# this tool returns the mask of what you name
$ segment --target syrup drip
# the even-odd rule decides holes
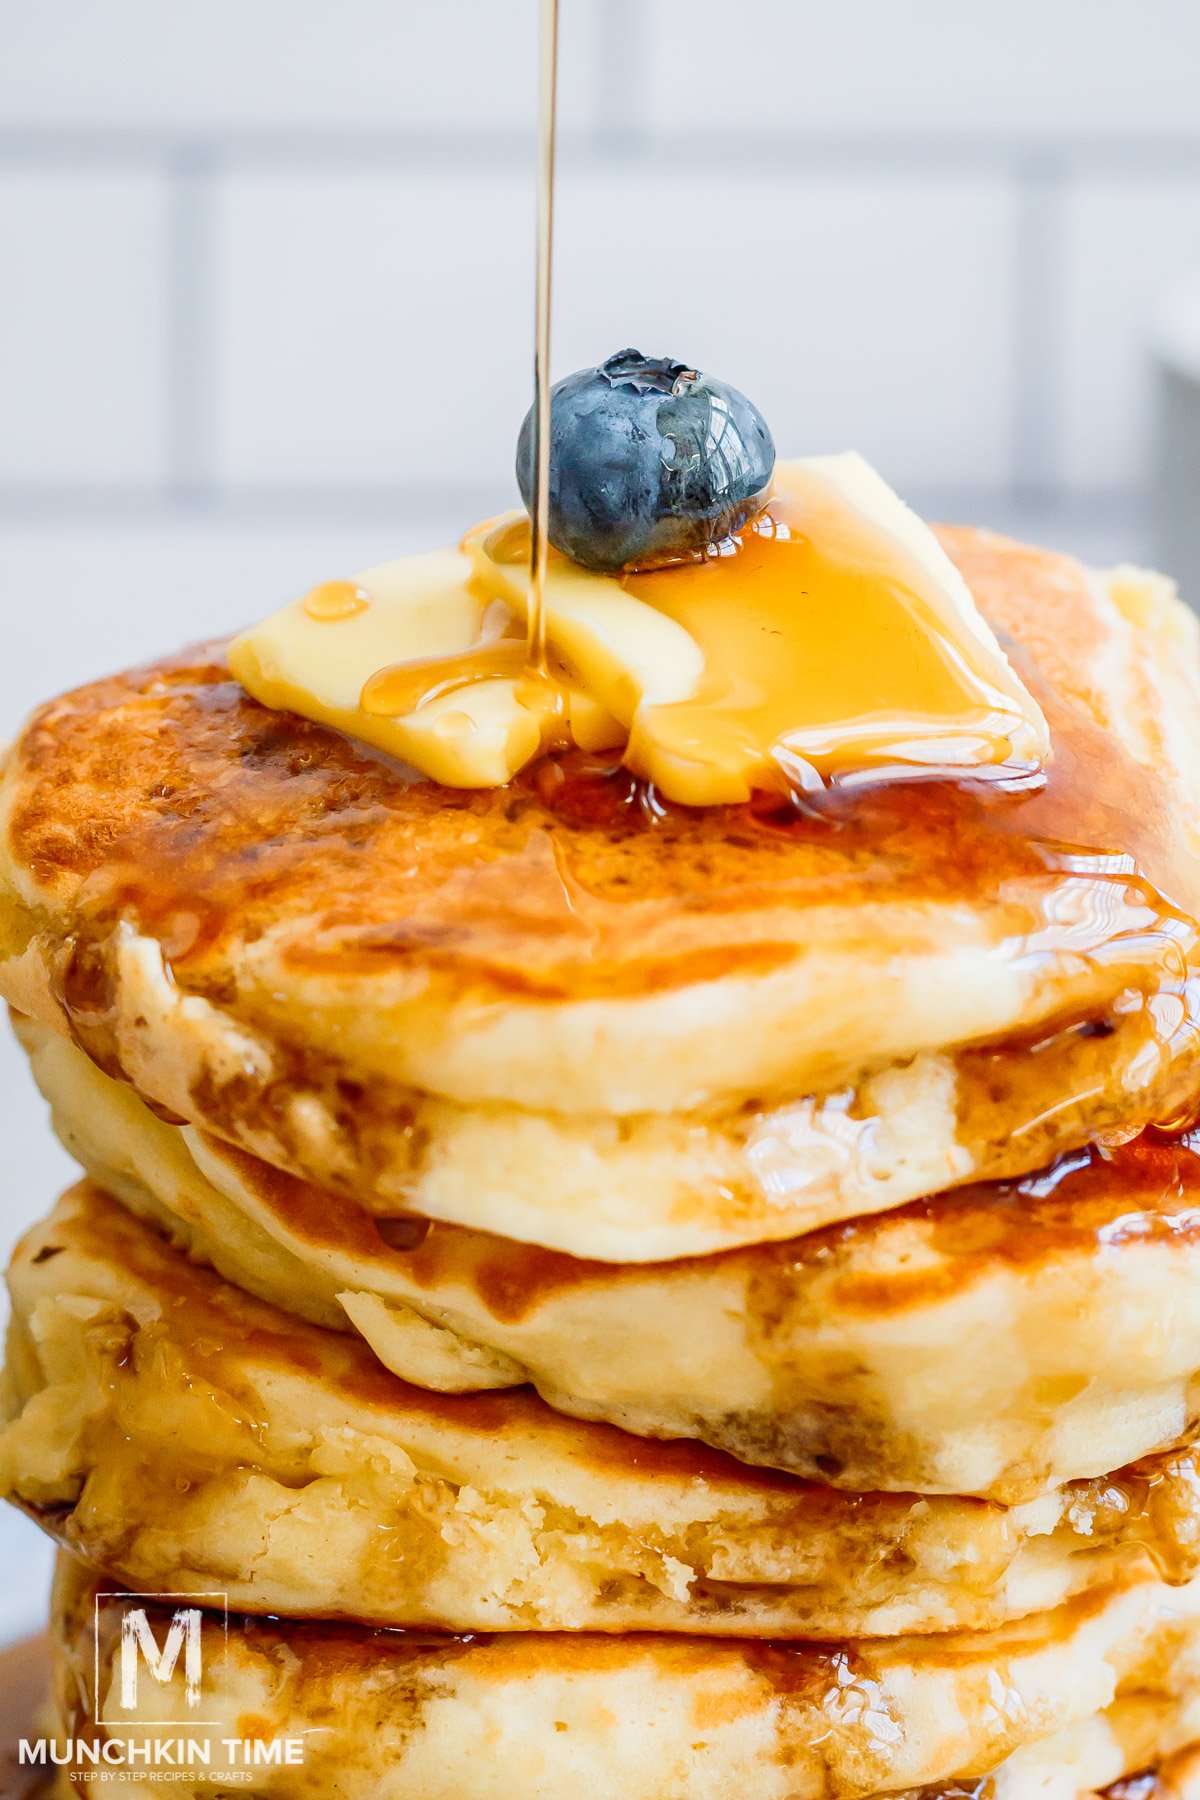
[[[491,730],[512,733],[502,757],[511,755],[510,774],[530,755],[530,723],[520,713],[531,714],[537,733],[532,743],[543,751],[570,748],[570,696],[547,663],[544,600],[548,555],[550,420],[550,325],[557,89],[558,0],[541,0],[539,38],[539,104],[534,353],[534,479],[531,529],[528,540],[530,598],[522,640],[513,635],[514,613],[503,607],[500,625],[485,616],[478,642],[455,654],[404,658],[372,672],[360,688],[357,707],[365,719],[403,722],[428,703],[482,682],[512,682],[506,716],[504,695],[488,696],[483,705]],[[460,751],[441,761],[451,743],[467,741],[479,726],[472,712],[442,709],[433,724],[439,747],[430,772],[467,786],[475,773],[485,785],[503,778]],[[307,619],[324,622],[350,621],[370,607],[372,594],[354,580],[334,580],[313,587],[299,608]],[[322,692],[322,719],[343,726],[353,708],[346,702],[347,672],[353,673],[353,653],[331,642],[332,672],[322,669],[315,679]],[[262,657],[252,649],[238,671],[252,692],[264,682]],[[267,703],[297,705],[306,713],[304,678],[290,693],[273,693]],[[278,685],[279,643],[274,643],[269,661]],[[338,655],[345,655],[351,669],[336,670]],[[283,630],[284,663],[290,646]],[[409,742],[400,746],[400,754],[414,751]]]
[[[376,716],[403,717],[439,695],[488,679],[522,677],[527,667],[526,645],[518,639],[503,639],[486,643],[452,657],[432,657],[394,664],[372,676],[363,688],[360,703],[364,712]]]
[[[359,702],[364,713],[376,717],[403,718],[445,694],[461,691],[479,682],[504,679],[513,680],[515,701],[538,721],[543,754],[573,748],[568,721],[568,696],[558,677],[550,671],[530,668],[525,641],[504,638],[449,657],[432,657],[395,664],[377,673],[365,685]],[[443,727],[451,716],[461,717],[464,731],[471,728],[468,716],[443,714]]]
[[[971,774],[1006,772],[1013,779],[1037,777],[1013,750],[1012,734],[1022,724],[1015,701],[971,666],[970,634],[950,631],[929,578],[904,551],[830,501],[821,484],[789,468],[768,506],[739,537],[685,566],[622,575],[621,587],[682,625],[704,650],[705,674],[694,696],[636,720],[627,763],[648,775],[664,760],[713,770],[719,781],[746,772],[752,790],[815,793],[830,779],[847,779],[859,772],[951,773],[969,763]]]
[[[532,517],[523,539],[530,573],[530,599],[524,643],[508,637],[482,643],[457,655],[402,661],[379,671],[364,686],[360,702],[363,712],[376,717],[403,718],[439,696],[486,680],[515,679],[517,701],[540,720],[544,749],[570,748],[566,693],[548,667],[545,622],[545,589],[549,551],[550,377],[549,371],[557,92],[558,0],[541,0],[539,30],[539,105],[534,354],[534,472]],[[312,591],[304,606],[313,618],[344,618],[361,609],[350,597],[364,594],[349,582],[332,582]]]
[[[303,610],[313,620],[335,622],[352,617],[365,611],[371,602],[366,589],[353,581],[338,579],[316,584],[303,598]]]

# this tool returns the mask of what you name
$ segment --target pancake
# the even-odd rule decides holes
[[[791,1235],[973,1179],[1021,1174],[1106,1132],[1175,1116],[1192,1104],[1199,1076],[1200,698],[1195,623],[1160,577],[1091,574],[1072,561],[967,530],[943,539],[1050,722],[1054,752],[1040,789],[926,780],[830,789],[799,808],[679,808],[577,756],[545,762],[505,790],[440,789],[323,727],[257,705],[231,679],[219,646],[95,683],[43,708],[16,741],[0,784],[0,994],[76,1039],[151,1101],[280,1167],[348,1194],[585,1256],[649,1262]]]
[[[278,1172],[204,1133],[167,1124],[52,1031],[27,1021],[17,1023],[62,1141],[100,1183],[242,1287],[329,1328],[357,1327],[387,1367],[417,1384],[450,1392],[483,1391],[530,1381],[561,1412],[610,1421],[643,1435],[700,1438],[752,1463],[774,1465],[845,1488],[982,1494],[1008,1501],[1118,1467],[1188,1434],[1200,1412],[1200,1152],[1191,1141],[1141,1137],[1106,1151],[1077,1151],[1031,1179],[964,1189],[792,1241],[652,1266],[592,1263],[409,1216],[383,1221],[350,1201]]]
[[[13,1304],[7,1376],[9,1424],[0,1435],[0,1489],[80,1557],[137,1590],[204,1593],[218,1587],[244,1611],[468,1630],[576,1629],[834,1637],[992,1625],[1152,1567],[1178,1585],[1200,1567],[1200,1480],[1191,1454],[1161,1455],[1093,1483],[1077,1483],[1022,1507],[894,1495],[849,1496],[789,1476],[751,1469],[697,1445],[644,1443],[612,1428],[564,1420],[527,1392],[444,1398],[407,1385],[383,1369],[364,1346],[281,1314],[193,1264],[95,1188],[81,1183],[20,1244],[9,1275]]]
[[[1130,1705],[1119,1703],[1084,1728],[1061,1734],[1006,1761],[999,1771],[979,1779],[972,1777],[890,1795],[887,1800],[1035,1800],[1116,1800],[1200,1800],[1200,1753],[1185,1750],[1161,1766],[1118,1779],[1100,1791],[1079,1789],[1078,1781],[1086,1768],[1112,1760],[1111,1741],[1116,1741],[1118,1755],[1122,1738],[1130,1735]],[[115,1768],[107,1771],[106,1792],[120,1796],[146,1794],[155,1790],[155,1775],[140,1771],[130,1774]],[[60,1769],[44,1791],[62,1798],[78,1792],[68,1770]],[[182,1792],[210,1794],[211,1787],[185,1778]],[[171,1778],[171,1792],[178,1793],[180,1784]]]
[[[55,1596],[56,1700],[66,1735],[91,1741],[96,1723],[130,1739],[196,1737],[213,1746],[209,1778],[220,1780],[223,1738],[305,1739],[304,1765],[261,1764],[253,1771],[253,1792],[272,1797],[333,1791],[355,1800],[559,1800],[566,1791],[584,1800],[722,1800],[733,1793],[768,1800],[858,1800],[880,1792],[948,1798],[963,1790],[995,1800],[1068,1800],[1154,1762],[1197,1737],[1200,1592],[1134,1583],[999,1632],[818,1647],[645,1636],[603,1639],[590,1634],[437,1639],[233,1617],[226,1639],[215,1620],[205,1632],[201,1695],[207,1726],[189,1724],[181,1656],[166,1690],[143,1678],[134,1708],[120,1711],[116,1674],[119,1611],[102,1601],[94,1634],[95,1589],[78,1568],[62,1559]],[[170,1612],[151,1617],[160,1646]],[[193,1791],[184,1769],[172,1790]],[[977,1779],[1000,1766],[989,1786]]]
[[[994,1772],[980,1779],[972,1776],[891,1794],[890,1800],[1200,1800],[1200,1753],[1187,1749],[1170,1757],[1161,1766],[1118,1778],[1099,1793],[1082,1791],[1078,1782],[1103,1779],[1098,1772],[1130,1762],[1130,1744],[1179,1737],[1179,1720],[1188,1714],[1186,1701],[1177,1707],[1133,1700],[1121,1701],[1080,1725],[1016,1752]],[[171,1792],[179,1792],[178,1769],[169,1774],[124,1770],[106,1768],[106,1792],[145,1795],[169,1780]],[[48,1791],[63,1797],[78,1792],[64,1767]],[[210,1794],[212,1788],[183,1773],[183,1793]],[[674,1789],[684,1797],[715,1793],[714,1787]],[[527,1792],[491,1788],[486,1792],[524,1800]],[[76,1775],[89,1766],[81,1756],[75,1767]],[[66,1733],[60,1731],[59,1752],[67,1748]],[[76,1726],[86,1734],[91,1726]],[[401,1796],[413,1792],[402,1786]]]
[[[1058,1737],[1050,1741],[1035,1755],[1007,1763],[995,1776],[914,1790],[891,1796],[889,1800],[1029,1800],[1032,1794],[1039,1800],[1200,1800],[1200,1767],[1195,1756],[1189,1754],[1173,1759],[1160,1770],[1149,1770],[1118,1780],[1101,1791],[1084,1793],[1077,1785],[1077,1770],[1090,1745],[1077,1747],[1077,1733],[1060,1750]],[[114,1770],[115,1781],[107,1784],[107,1791],[119,1795],[151,1792],[152,1775],[126,1776]],[[46,1790],[59,1797],[77,1792],[65,1771],[59,1771]],[[195,1785],[183,1793],[200,1791]],[[178,1784],[172,1782],[172,1792],[178,1792]]]

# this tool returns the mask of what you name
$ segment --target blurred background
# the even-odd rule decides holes
[[[475,517],[511,503],[514,436],[530,396],[535,0],[0,0],[0,737],[36,699],[105,669],[250,620],[318,580],[457,535]],[[924,513],[993,525],[1101,560],[1159,559],[1200,593],[1200,555],[1188,527],[1200,478],[1200,297],[1186,279],[1200,268],[1200,5],[1184,0],[562,0],[561,136],[554,361],[559,375],[628,344],[698,363],[741,386],[763,406],[784,455],[857,446]],[[1,1239],[42,1211],[68,1172],[17,1057],[0,1047]],[[23,1623],[36,1580],[0,1594],[0,1638]],[[42,1555],[5,1522],[0,1548]]]

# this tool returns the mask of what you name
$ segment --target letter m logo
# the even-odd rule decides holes
[[[123,1711],[137,1710],[140,1663],[143,1659],[150,1676],[162,1687],[171,1682],[182,1651],[186,1701],[188,1708],[198,1707],[201,1699],[202,1660],[202,1612],[195,1606],[179,1608],[174,1613],[160,1649],[144,1607],[137,1606],[124,1611],[121,1623],[120,1659],[120,1704]]]

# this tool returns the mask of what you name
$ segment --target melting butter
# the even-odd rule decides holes
[[[402,658],[442,664],[478,645],[490,602],[470,588],[471,565],[458,550],[441,550],[368,569],[351,582],[325,582],[233,641],[228,656],[233,675],[262,703],[328,724],[395,756],[448,785],[500,785],[537,752],[541,744],[540,720],[519,703],[514,679],[502,677],[436,693],[425,708],[401,707],[391,714],[365,710],[361,703],[365,684]]]
[[[705,655],[705,678],[685,704],[642,711],[631,735],[627,761],[674,797],[695,802],[745,799],[754,788],[777,786],[780,775],[800,788],[863,771],[912,768],[1021,774],[1039,769],[1051,751],[1045,717],[1010,665],[960,574],[931,531],[860,456],[850,453],[777,466],[773,501],[744,536],[738,554],[681,570],[669,586],[660,573],[625,577],[624,586],[669,613],[695,636]]]
[[[590,572],[553,549],[549,550],[545,596],[545,625],[548,648],[577,676],[580,685],[628,730],[641,707],[685,700],[695,692],[704,674],[704,653],[686,628],[653,604],[640,599],[611,577]],[[529,605],[529,523],[524,513],[512,513],[496,524],[482,526],[464,538],[464,550],[471,556],[480,588],[510,604],[524,619]]]
[[[461,547],[379,566],[348,582],[325,583],[233,642],[229,658],[236,677],[264,704],[295,710],[388,751],[449,786],[500,786],[540,752],[573,744],[589,750],[623,749],[623,762],[673,800],[694,806],[744,800],[757,789],[796,790],[861,772],[914,768],[1016,774],[1036,770],[1050,753],[1047,726],[934,535],[859,456],[849,454],[778,464],[772,501],[737,541],[678,567],[612,577],[594,574],[551,552],[546,591],[547,674],[524,666],[524,621],[528,606],[528,522],[518,513],[476,528]]]
[[[1049,754],[1048,728],[1040,709],[1013,671],[962,578],[932,533],[859,455],[849,454],[777,464],[772,501],[736,542],[690,564],[609,578],[587,573],[559,556],[551,563],[546,594],[548,640],[591,692],[604,682],[611,708],[631,729],[623,761],[672,799],[694,805],[742,801],[757,789],[804,788],[860,771],[911,768],[1019,773],[1036,770]],[[671,694],[643,686],[631,718],[610,666],[622,658],[629,685],[652,658],[639,626],[646,611],[677,626],[687,641],[687,693]],[[528,588],[519,548],[520,514],[466,540],[483,588],[519,604]],[[608,593],[640,603],[606,631],[604,670],[595,669],[587,642],[566,639],[560,622],[582,608],[597,617]]]
[[[544,749],[574,743],[585,749],[615,749],[628,735],[592,696],[565,682],[540,680],[525,669],[525,630],[514,614],[472,583],[472,562],[456,549],[403,558],[365,571],[352,580],[324,582],[235,639],[228,650],[231,671],[262,704],[301,714],[384,750],[448,786],[471,787],[501,786]]]

